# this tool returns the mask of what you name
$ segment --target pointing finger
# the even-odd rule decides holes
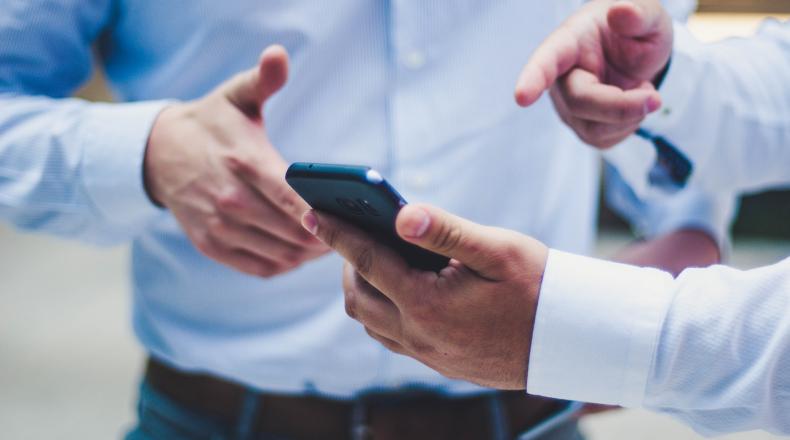
[[[515,97],[518,104],[524,107],[529,106],[539,99],[542,94],[553,85],[557,79],[571,69],[577,62],[579,54],[578,40],[566,24],[550,34],[534,52],[521,72],[516,84]]]

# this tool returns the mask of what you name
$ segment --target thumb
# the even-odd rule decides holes
[[[503,246],[510,246],[501,235],[499,230],[480,225],[448,213],[440,209],[426,205],[406,205],[400,211],[396,220],[396,230],[403,239],[433,252],[456,259],[472,270],[487,278],[498,279],[506,262],[496,256],[508,255]]]
[[[608,25],[613,31],[623,37],[639,39],[644,38],[648,38],[656,35],[664,29],[666,22],[670,21],[669,16],[658,1],[654,0],[621,0],[614,3],[609,9],[607,16]]]
[[[268,98],[284,86],[288,76],[288,54],[284,47],[277,45],[271,45],[262,52],[257,67],[247,70],[236,75],[223,86],[223,92],[227,99],[246,114],[252,117],[260,117],[262,107]]]
[[[652,80],[666,65],[671,55],[673,40],[672,20],[666,11],[657,0],[621,0],[614,3],[607,12],[607,21],[612,34],[621,38],[615,38],[619,48],[610,56],[610,61],[624,77],[621,85],[630,88],[634,80]]]

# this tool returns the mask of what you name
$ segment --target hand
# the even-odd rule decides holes
[[[512,231],[478,225],[428,206],[408,205],[398,215],[396,225],[398,234],[409,242],[452,258],[450,265],[438,273],[421,271],[408,266],[400,256],[365,233],[334,217],[320,212],[307,212],[302,223],[352,264],[344,270],[344,292],[348,314],[362,323],[370,335],[391,350],[415,358],[448,377],[467,380],[486,386],[504,389],[525,389],[526,371],[539,291],[548,253],[547,247],[537,241]]]
[[[652,82],[667,65],[671,53],[673,36],[671,19],[658,0],[635,0],[627,1],[595,0],[589,2],[548,37],[534,53],[522,71],[516,86],[516,101],[522,106],[530,106],[548,89],[559,116],[587,144],[601,148],[614,146],[635,132],[646,115],[661,108],[661,99]]]
[[[262,105],[285,84],[288,72],[287,52],[280,46],[271,46],[264,51],[256,68],[240,73],[200,99],[168,107],[160,114],[153,127],[146,152],[144,173],[147,188],[152,198],[170,210],[195,246],[207,256],[249,274],[267,277],[288,271],[328,251],[326,247],[304,230],[299,223],[301,216],[309,207],[285,182],[286,163],[268,139],[264,127]]]
[[[613,256],[613,260],[636,266],[647,267],[654,267],[668,272],[677,277],[684,270],[691,267],[705,267],[720,263],[721,259],[720,249],[714,237],[704,230],[691,228],[682,228],[646,241],[634,242]]]

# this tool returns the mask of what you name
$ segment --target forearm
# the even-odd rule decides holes
[[[78,0],[18,0],[0,9],[0,145],[0,218],[23,228],[94,242],[119,242],[137,234],[158,211],[148,201],[142,186],[142,159],[151,125],[165,102],[124,104],[91,103],[67,97],[91,75],[92,43],[112,24],[113,2],[104,0],[86,2]]]
[[[654,194],[646,199],[638,199],[633,188],[626,186],[620,174],[612,167],[607,167],[606,199],[611,208],[619,213],[631,223],[636,234],[644,239],[634,243],[610,258],[616,261],[641,266],[660,268],[676,275],[687,267],[703,267],[720,262],[729,247],[729,227],[736,208],[734,196],[727,192],[705,191],[697,187],[687,188],[675,194]]]
[[[664,270],[675,276],[681,273],[684,269],[692,267],[706,267],[720,262],[721,257],[719,247],[715,239],[706,232],[699,229],[688,228],[674,231],[652,239],[635,242],[622,250],[612,258],[615,261],[642,267],[651,267]]]

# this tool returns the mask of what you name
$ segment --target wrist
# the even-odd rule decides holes
[[[525,296],[527,325],[526,328],[526,351],[522,378],[524,379],[524,387],[526,390],[527,380],[529,374],[530,354],[532,350],[532,343],[535,330],[540,294],[543,283],[549,256],[549,248],[541,242],[528,237],[529,242],[526,244],[529,264],[527,264],[527,283],[524,292]]]
[[[159,114],[154,122],[147,141],[143,162],[143,168],[142,172],[145,191],[152,203],[160,207],[165,207],[161,178],[162,171],[160,166],[163,150],[167,149],[172,128],[182,116],[182,108],[183,104],[174,104],[164,108]]]

